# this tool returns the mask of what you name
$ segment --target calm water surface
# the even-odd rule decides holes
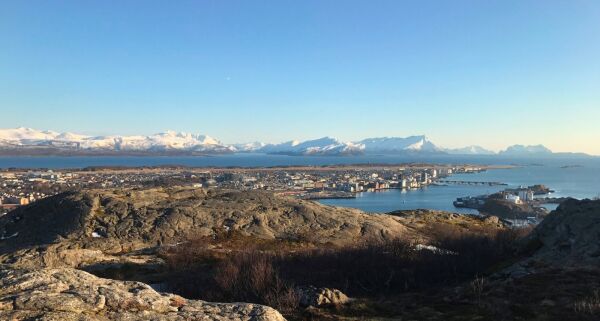
[[[455,208],[452,203],[457,197],[474,196],[493,193],[508,188],[538,184],[543,184],[556,191],[549,196],[556,197],[592,198],[600,196],[600,162],[596,160],[579,161],[581,167],[562,168],[564,162],[551,160],[534,166],[528,165],[511,169],[497,169],[475,174],[459,174],[451,176],[453,180],[476,181],[491,181],[509,184],[509,186],[471,186],[465,185],[431,186],[423,189],[406,191],[396,190],[390,190],[383,192],[362,193],[355,199],[344,199],[322,200],[323,204],[358,208],[370,212],[387,212],[402,209],[417,209],[421,208],[443,210],[464,213],[474,213],[478,211],[467,209]],[[547,208],[554,209],[557,205],[549,204]]]
[[[519,168],[491,170],[482,173],[452,175],[453,180],[492,181],[507,183],[511,187],[526,186],[536,184],[544,184],[557,192],[551,196],[560,197],[591,198],[600,195],[600,157],[576,158],[560,157],[548,159],[520,158],[522,159],[481,156],[438,155],[420,156],[357,156],[343,157],[295,156],[252,154],[235,154],[229,155],[200,157],[150,156],[107,156],[97,157],[93,156],[57,157],[48,156],[24,157],[0,157],[0,168],[45,168],[52,169],[81,168],[91,166],[144,166],[177,165],[203,167],[211,166],[218,167],[259,167],[272,166],[358,164],[394,164],[416,162],[443,164],[518,165]],[[463,212],[475,212],[471,210],[454,208],[452,202],[458,197],[488,194],[502,190],[506,186],[477,186],[451,185],[449,186],[431,186],[423,189],[406,191],[396,190],[359,194],[356,199],[325,200],[321,203],[339,206],[354,207],[370,212],[387,212],[395,210],[424,208]]]

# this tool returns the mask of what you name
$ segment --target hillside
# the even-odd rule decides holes
[[[569,199],[561,204],[558,208],[544,219],[531,235],[531,241],[539,246],[538,250],[532,255],[532,259],[541,261],[556,266],[574,266],[581,267],[588,266],[597,267],[600,263],[600,201],[582,200]]]
[[[84,320],[205,320],[284,320],[278,312],[259,304],[270,305],[294,320],[347,320],[398,317],[419,320],[438,319],[443,316],[449,319],[526,320],[533,315],[546,315],[545,320],[560,320],[574,316],[579,320],[594,320],[595,310],[581,310],[581,306],[594,299],[592,289],[600,285],[599,257],[600,201],[566,201],[533,231],[507,229],[498,217],[479,217],[429,210],[397,211],[386,214],[367,214],[357,210],[326,206],[258,191],[209,190],[174,187],[167,188],[112,190],[93,190],[64,193],[18,209],[0,218],[0,318],[56,320],[78,320],[78,314],[85,315]],[[340,290],[355,299],[335,308],[303,308],[295,303],[295,285]],[[257,304],[214,304],[194,299],[222,302],[252,302]],[[147,283],[178,295],[155,292]]]
[[[210,236],[228,230],[234,230],[243,234],[261,239],[279,239],[302,240],[313,243],[348,244],[362,240],[390,239],[408,233],[406,228],[397,217],[383,215],[370,215],[357,210],[325,206],[317,203],[276,196],[266,192],[246,192],[219,190],[207,190],[187,188],[157,188],[142,190],[94,190],[61,194],[18,209],[0,218],[0,255],[11,255],[14,251],[52,244],[50,248],[98,250],[105,254],[125,253],[137,250],[176,243],[191,237]]]

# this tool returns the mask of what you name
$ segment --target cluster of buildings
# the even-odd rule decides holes
[[[5,213],[19,206],[27,205],[37,200],[54,194],[58,191],[52,185],[63,183],[57,174],[51,171],[42,172],[36,171],[25,172],[27,173],[4,172],[0,172],[0,214]]]
[[[455,172],[464,172],[464,168],[449,167],[421,166],[395,167],[378,167],[361,166],[357,167],[323,168],[303,168],[297,169],[289,168],[273,170],[265,170],[247,171],[231,174],[226,181],[217,176],[217,183],[222,182],[218,187],[241,189],[263,189],[304,199],[343,198],[355,197],[355,193],[372,192],[388,189],[417,189],[435,183],[439,178],[446,177]]]
[[[507,189],[491,195],[483,195],[471,197],[464,197],[458,198],[454,203],[454,207],[461,207],[478,209],[484,205],[488,199],[501,200],[508,203],[517,205],[534,204],[538,205],[535,195],[544,195],[553,192],[542,185],[536,185],[527,187],[523,186],[515,189]]]
[[[523,204],[528,203],[534,200],[534,192],[531,190],[526,188],[522,188],[518,190],[516,194],[511,192],[502,192],[502,195],[506,201],[507,201],[514,204]]]
[[[433,184],[440,178],[446,177],[454,173],[465,173],[482,170],[480,168],[443,166],[427,166],[423,164],[402,166],[372,166],[366,165],[330,167],[292,167],[270,168],[214,168],[206,169],[184,168],[141,168],[69,170],[30,170],[0,171],[0,214],[5,213],[19,206],[27,205],[40,199],[70,190],[97,188],[118,188],[172,186],[190,186],[198,188],[222,188],[244,190],[268,190],[277,193],[306,199],[354,197],[356,193],[396,188],[401,189],[414,189]]]
[[[27,205],[43,198],[67,191],[89,188],[109,188],[132,187],[143,186],[152,182],[160,181],[165,175],[161,173],[146,173],[143,171],[132,173],[124,171],[119,173],[84,171],[23,170],[25,171],[0,171],[0,215],[4,214],[20,206]]]

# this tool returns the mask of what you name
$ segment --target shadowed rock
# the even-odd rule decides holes
[[[553,265],[575,265],[579,266],[586,265],[597,266],[600,262],[600,201],[582,200],[571,199],[564,202],[554,211],[544,219],[534,231],[530,241],[537,244],[540,248],[534,253],[533,258]]]

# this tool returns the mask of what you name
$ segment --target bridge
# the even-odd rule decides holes
[[[496,182],[478,181],[470,181],[450,180],[439,180],[438,182],[447,184],[466,185],[477,185],[498,186],[507,186],[508,184],[500,182]]]

